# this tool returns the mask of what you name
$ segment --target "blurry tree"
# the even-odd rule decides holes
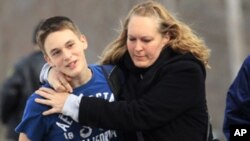
[[[229,62],[231,73],[231,78],[229,79],[233,80],[235,77],[242,63],[242,62],[244,55],[245,49],[244,51],[245,44],[244,35],[243,30],[244,32],[243,18],[242,1],[240,0],[226,0],[227,22],[227,35],[228,39],[229,55]]]

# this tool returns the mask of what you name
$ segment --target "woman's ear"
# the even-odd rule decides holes
[[[168,32],[164,34],[163,37],[164,43],[165,45],[168,44],[169,40],[170,42],[170,36]]]

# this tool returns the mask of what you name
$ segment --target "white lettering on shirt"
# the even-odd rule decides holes
[[[90,139],[90,138],[82,140],[83,141],[108,141],[113,138],[116,137],[117,137],[116,132],[111,130],[107,130],[107,131],[103,133],[99,133],[101,134],[95,136]]]
[[[109,92],[102,92],[104,93],[99,92],[93,95],[88,95],[88,97],[93,97],[102,98],[109,101],[110,102],[116,101],[115,100],[113,93],[110,94]],[[85,96],[84,93],[83,96]]]
[[[92,128],[86,126],[82,126],[84,127],[80,130],[80,136],[84,138],[88,138],[91,134],[92,132]]]
[[[70,125],[72,125],[73,121],[72,119],[67,116],[63,115],[64,114],[59,114],[59,119],[63,120],[64,122]]]
[[[57,126],[61,128],[61,130],[62,128],[64,132],[65,131],[66,133],[67,129],[67,128],[71,127],[70,126],[62,123],[56,122]]]
[[[100,128],[99,129],[100,132],[97,134],[95,133],[96,129],[94,131],[91,127],[85,126],[83,126],[81,130],[77,132],[79,133],[81,138],[82,138],[82,141],[108,141],[113,138],[116,138],[117,136],[116,132],[112,130],[106,130],[106,131]],[[61,114],[59,114],[58,118],[62,120],[61,122],[56,122],[56,125],[64,131],[64,135],[65,139],[70,140],[74,140],[76,137],[73,132],[72,133],[70,127],[72,126],[74,121],[69,117]],[[107,92],[98,92],[92,95],[88,95],[88,97],[93,97],[102,98],[110,102],[116,101],[115,100],[113,93]],[[82,94],[83,96],[85,95],[83,94]],[[76,135],[78,136],[77,133]]]

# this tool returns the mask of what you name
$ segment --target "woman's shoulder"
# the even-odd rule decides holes
[[[175,64],[179,66],[180,67],[185,67],[189,66],[196,67],[204,67],[204,66],[201,61],[196,58],[192,53],[186,53],[184,54],[176,54],[170,57],[168,62],[170,63],[168,64]]]
[[[202,63],[201,61],[200,61],[196,58],[190,53],[185,53],[187,54],[175,54],[175,55],[170,57],[168,61],[165,62],[167,63],[163,66],[164,70],[169,71],[169,70],[171,71],[180,72],[180,71],[188,73],[192,73],[192,72],[196,73],[198,72],[204,74],[202,75],[206,75],[206,72],[205,67]]]

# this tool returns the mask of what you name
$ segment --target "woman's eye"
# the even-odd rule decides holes
[[[142,39],[143,42],[148,43],[152,40],[149,39]]]
[[[133,38],[129,38],[129,41],[135,41],[137,39]]]

